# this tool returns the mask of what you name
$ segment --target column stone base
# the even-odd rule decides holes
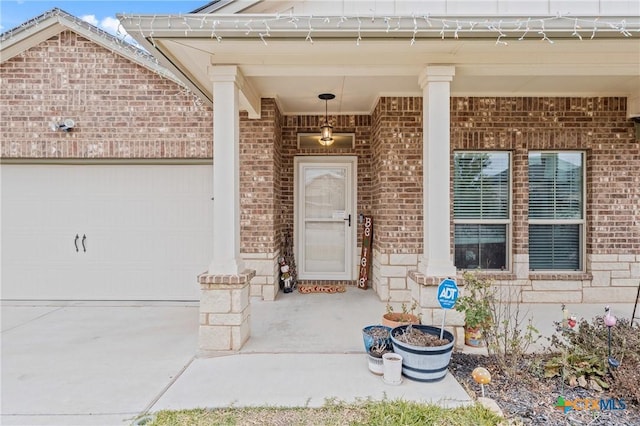
[[[238,351],[248,339],[250,335],[250,281],[255,275],[255,271],[247,269],[243,273],[235,275],[225,275],[203,274],[197,277],[201,288],[198,350],[198,356],[204,357],[213,356],[221,352]]]
[[[441,308],[437,298],[437,292],[439,284],[443,279],[452,278],[448,276],[436,277],[428,277],[418,271],[409,271],[407,279],[412,295],[412,299],[417,301],[419,305],[423,324],[438,327],[442,327],[442,321],[445,310]],[[445,329],[453,334],[455,339],[455,348],[460,350],[464,348],[464,328],[465,318],[464,313],[456,311],[455,309],[448,309],[445,318]],[[462,279],[456,279],[456,283],[460,287],[464,284]]]

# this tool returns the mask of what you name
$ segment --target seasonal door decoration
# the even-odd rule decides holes
[[[358,288],[367,290],[368,286],[370,265],[371,259],[372,231],[373,227],[372,216],[365,216],[364,221],[362,245],[362,250],[360,262],[360,267],[358,283]]]

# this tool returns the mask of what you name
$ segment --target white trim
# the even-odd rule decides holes
[[[335,280],[353,280],[355,276],[355,268],[354,266],[357,262],[357,255],[356,251],[357,243],[357,184],[358,180],[357,171],[357,156],[296,156],[294,159],[294,249],[298,263],[298,278],[304,280],[304,279]],[[319,164],[328,166],[335,165],[350,165],[351,171],[351,184],[347,189],[351,192],[347,196],[345,214],[351,214],[351,223],[350,232],[347,236],[345,251],[345,272],[339,275],[333,274],[305,274],[303,264],[304,260],[300,234],[301,229],[300,222],[300,196],[301,192],[299,183],[301,179],[299,172],[302,164]]]
[[[355,133],[333,133],[334,142],[335,143],[325,148],[329,150],[334,149],[355,149]],[[320,147],[320,133],[297,133],[297,149],[314,149]],[[309,146],[306,146],[308,142]]]
[[[452,211],[453,229],[453,235],[454,265],[455,263],[455,226],[467,224],[480,225],[506,225],[507,228],[505,246],[505,270],[495,269],[486,269],[480,268],[482,271],[489,272],[501,271],[506,272],[510,272],[515,269],[514,264],[513,230],[514,226],[513,221],[513,200],[514,196],[513,173],[513,152],[509,150],[455,150],[453,154],[454,161],[453,168],[453,173],[455,176],[455,155],[459,153],[481,153],[485,154],[498,153],[506,153],[508,156],[508,217],[505,219],[455,219],[455,211]],[[455,201],[455,185],[452,191],[452,201]],[[460,270],[467,270],[464,268],[457,268]]]
[[[586,243],[586,229],[587,223],[586,219],[587,211],[587,151],[577,149],[555,150],[538,150],[529,150],[527,153],[527,168],[530,168],[530,155],[534,153],[554,153],[558,154],[567,153],[577,153],[581,154],[582,194],[582,204],[581,219],[534,219],[528,218],[527,222],[527,226],[532,225],[579,225],[579,250],[580,254],[579,269],[575,270],[563,270],[559,269],[551,270],[542,270],[532,269],[529,263],[529,273],[582,273],[586,272],[586,258],[587,254]],[[530,250],[527,255],[530,256]],[[527,179],[529,183],[529,177]]]

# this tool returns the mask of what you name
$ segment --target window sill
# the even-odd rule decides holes
[[[507,271],[481,270],[471,269],[459,269],[458,274],[471,273],[477,276],[485,279],[496,280],[516,280],[517,276],[513,272]]]
[[[573,272],[567,271],[557,272],[529,272],[529,280],[574,280],[592,280],[593,278],[592,274],[580,271]]]

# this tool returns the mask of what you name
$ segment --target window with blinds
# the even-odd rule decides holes
[[[510,154],[506,152],[455,152],[454,157],[454,220],[455,266],[460,269],[484,269],[503,270],[508,269],[508,239],[510,220]]]
[[[584,225],[584,154],[580,152],[529,152],[529,264],[531,270],[582,270],[582,253]]]

